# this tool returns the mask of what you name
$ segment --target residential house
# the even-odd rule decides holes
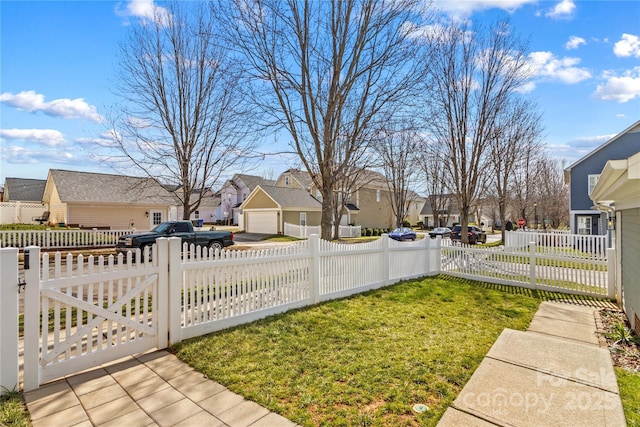
[[[595,235],[602,235],[607,234],[607,214],[595,208],[590,196],[597,183],[601,172],[609,160],[621,160],[626,159],[640,150],[640,120],[622,132],[612,138],[570,166],[565,171],[565,183],[569,185],[570,197],[570,229],[574,234]]]
[[[637,152],[625,159],[607,161],[600,173],[598,181],[592,190],[590,197],[596,208],[609,218],[607,229],[615,233],[615,241],[617,272],[616,276],[618,300],[622,302],[624,310],[637,335],[640,335],[640,263],[640,197],[640,147]]]
[[[457,200],[454,194],[440,194],[428,196],[420,214],[420,218],[426,228],[443,227],[450,227],[461,222],[460,212],[457,204]],[[469,212],[468,223],[473,224],[485,229],[492,226],[493,222],[492,218],[487,215],[486,202],[484,203],[478,203],[475,208]]]
[[[230,222],[244,228],[242,223],[243,217],[240,205],[248,198],[251,193],[258,185],[269,186],[274,185],[274,181],[257,176],[244,174],[234,174],[232,178],[226,181],[221,188],[213,195],[219,197],[215,200],[220,202],[215,208],[215,215],[216,219],[224,222]]]
[[[284,223],[299,225],[320,225],[321,213],[321,203],[306,190],[299,188],[293,188],[264,185],[258,185],[249,195],[245,201],[240,205],[242,218],[241,222],[244,224],[244,230],[254,233],[281,234],[284,230]]]
[[[47,180],[18,178],[6,178],[5,180],[3,201],[8,202],[16,202],[41,204],[43,200],[43,196]]]
[[[174,217],[177,201],[174,195],[154,179],[53,169],[49,171],[44,192],[43,201],[50,212],[49,223],[79,226],[84,228],[107,227],[114,229],[129,229],[148,230],[158,223],[168,220],[171,213]]]
[[[0,224],[25,224],[30,223],[34,224],[43,222],[46,217],[46,209],[42,201],[46,180],[16,178],[6,178],[4,188],[5,188],[3,196],[0,202]]]
[[[386,178],[382,174],[372,171],[365,171],[359,178],[357,188],[347,194],[338,195],[346,209],[341,219],[341,225],[355,224],[367,228],[391,228],[396,221],[391,207],[390,196]],[[308,172],[297,169],[289,169],[281,174],[274,184],[279,187],[302,189],[306,191],[321,203],[322,197],[320,190],[314,184]],[[414,202],[410,207],[409,221],[414,223],[411,218],[415,217],[417,223],[418,213],[422,207],[423,199],[416,195]]]

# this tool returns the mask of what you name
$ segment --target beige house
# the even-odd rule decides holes
[[[241,205],[244,228],[246,232],[272,234],[281,234],[284,230],[284,222],[299,225],[320,225],[321,211],[321,204],[305,190],[298,188],[292,188],[263,185],[258,185]]]
[[[361,176],[359,188],[343,197],[346,210],[341,219],[341,225],[353,224],[373,228],[392,228],[395,222],[395,218],[391,205],[391,200],[386,178],[381,174],[370,170]],[[323,200],[320,190],[315,187],[309,173],[296,169],[290,169],[281,174],[277,180],[275,186],[280,187],[305,190],[319,201]],[[425,200],[411,191],[409,210],[407,220],[413,224],[417,223]],[[292,223],[298,225],[298,222]]]
[[[128,229],[147,230],[160,223],[176,216],[176,198],[154,179],[53,169],[49,171],[44,191],[43,202],[50,212],[49,223],[77,226],[84,228],[107,227],[114,229]]]

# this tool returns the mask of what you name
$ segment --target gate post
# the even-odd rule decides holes
[[[168,344],[171,345],[182,341],[182,329],[181,325],[182,309],[182,294],[181,248],[182,249],[181,239],[177,237],[172,237],[168,239],[168,262],[167,266],[168,272],[168,316],[164,321],[168,322]]]
[[[157,345],[158,349],[164,349],[168,347],[169,324],[169,257],[169,242],[166,237],[156,238],[156,253],[158,265],[158,276],[157,295],[153,299],[157,298],[156,309],[153,314],[155,323],[157,328]]]
[[[25,259],[25,283],[26,281],[24,300],[24,353],[23,360],[24,382],[24,391],[29,391],[39,388],[40,382],[40,337],[41,333],[40,324],[40,247],[35,247],[31,246],[24,249]],[[27,255],[29,258],[29,268],[27,269],[26,261]],[[47,265],[42,268],[50,268]]]
[[[6,393],[18,389],[19,365],[18,309],[19,305],[18,298],[18,248],[1,248],[0,253],[0,373],[0,396]]]

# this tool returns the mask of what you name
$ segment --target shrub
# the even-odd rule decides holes
[[[402,226],[405,227],[411,228],[411,225],[409,221],[405,220],[402,222]]]

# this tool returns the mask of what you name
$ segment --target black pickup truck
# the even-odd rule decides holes
[[[206,247],[220,250],[226,247],[234,244],[233,239],[233,233],[229,231],[220,231],[216,230],[208,231],[195,231],[191,222],[187,221],[171,221],[161,223],[149,232],[121,236],[116,245],[116,251],[119,253],[124,253],[138,249],[144,250],[145,247],[153,245],[158,237],[180,237],[183,243],[193,244]]]

